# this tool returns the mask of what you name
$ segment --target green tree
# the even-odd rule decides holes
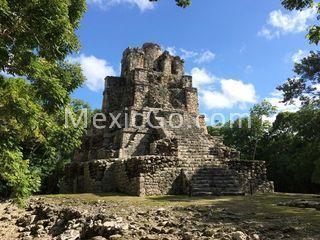
[[[80,45],[75,31],[79,26],[80,20],[85,10],[85,0],[22,1],[0,0],[0,70],[8,74],[19,76],[19,78],[6,77],[0,73],[0,190],[9,190],[19,203],[40,187],[40,180],[60,163],[69,158],[71,153],[80,143],[80,138],[83,132],[83,128],[76,129],[63,127],[64,107],[71,106],[72,102],[70,94],[83,83],[84,79],[79,65],[67,63],[64,60],[67,55],[79,49]]]
[[[207,127],[208,133],[209,135],[214,136],[222,136],[222,134],[223,134],[221,129],[223,128],[224,124],[220,122],[215,123],[213,126],[209,126]]]
[[[54,0],[50,1],[44,0],[33,1],[27,0],[21,0],[17,1],[9,0],[0,0],[0,69],[11,74],[17,74],[23,76],[29,76],[36,66],[32,64],[40,58],[43,58],[49,61],[63,60],[69,53],[79,50],[80,45],[75,31],[79,26],[80,20],[85,9],[85,0]]]
[[[320,59],[320,51],[311,51],[309,55],[302,59],[300,63],[296,63],[293,70],[297,74],[293,78],[289,78],[286,83],[285,83],[277,88],[284,93],[284,102],[291,103],[295,99],[299,98],[305,106],[306,105],[315,101],[319,104],[320,96],[320,90],[318,89],[320,82],[320,69],[319,65]],[[290,10],[302,10],[308,8],[316,8],[318,14],[317,19],[320,20],[320,3],[316,3],[312,0],[283,0],[282,2],[283,6]],[[320,26],[314,25],[309,27],[309,32],[307,36],[311,44],[312,43],[318,44],[320,40]]]
[[[212,127],[209,127],[209,134],[215,135],[219,135],[223,136],[224,141],[226,145],[233,147],[240,151],[242,159],[256,159],[257,148],[261,146],[262,147],[259,143],[261,140],[271,127],[271,123],[267,121],[263,121],[263,116],[267,117],[275,113],[275,109],[268,101],[263,101],[262,103],[254,105],[251,109],[248,117],[239,118],[232,122],[230,121],[226,122],[222,127],[215,131],[211,130]]]
[[[320,82],[320,52],[318,51],[316,52],[311,52],[309,56],[303,59],[302,59],[300,63],[296,63],[294,67],[294,71],[297,75],[292,78],[289,78],[285,83],[277,88],[279,90],[283,92],[284,96],[283,102],[291,103],[295,99],[300,99],[305,106],[313,102],[319,105],[320,97],[320,88],[319,90]]]
[[[303,106],[297,113],[282,113],[278,115],[268,138],[265,142],[265,151],[263,154],[268,160],[271,177],[275,182],[280,191],[319,192],[320,176],[320,160],[319,155],[320,151],[318,127],[319,123],[320,92],[319,88],[320,80],[319,73],[320,51],[312,51],[310,54],[295,65],[293,70],[296,76],[290,78],[283,84],[276,88],[283,92],[283,102],[289,104],[298,99],[302,102]],[[316,8],[318,15],[317,19],[320,20],[320,3],[316,3],[312,0],[285,0],[281,2],[288,10],[302,10],[308,8]],[[320,26],[314,25],[309,28],[307,36],[310,43],[318,44],[320,39]]]
[[[60,108],[52,112],[47,106],[38,96],[37,88],[24,79],[5,78],[0,76],[0,153],[0,176],[2,187],[6,184],[11,190],[13,197],[20,203],[33,192],[39,190],[40,186],[40,180],[46,181],[51,174],[57,169],[61,170],[64,165],[69,161],[75,148],[79,146],[81,142],[80,140],[85,126],[78,128],[64,126],[64,108]],[[79,107],[73,108],[72,101],[64,106],[75,110],[72,113],[77,115]],[[50,94],[49,90],[46,94]]]
[[[307,8],[316,8],[318,16],[317,17],[318,21],[320,18],[320,3],[317,3],[313,0],[282,0],[282,5],[289,10],[303,10]],[[320,40],[320,26],[315,24],[315,25],[310,26],[308,31],[307,38],[309,39],[310,43],[318,44]]]
[[[262,143],[264,147],[260,149],[260,153],[267,162],[268,166],[268,172],[269,176],[275,183],[276,191],[314,193],[320,191],[320,173],[319,169],[320,159],[320,146],[319,148],[320,135],[317,130],[320,119],[320,111],[311,106],[305,106],[302,109],[295,113],[283,112],[285,113],[279,113],[269,133],[265,138]]]

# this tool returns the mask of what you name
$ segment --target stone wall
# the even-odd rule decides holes
[[[90,162],[83,163],[75,172],[72,192],[103,192],[118,191],[132,195],[143,196],[174,194],[192,194],[192,189],[190,189],[194,177],[199,175],[198,171],[204,168],[226,169],[224,174],[232,174],[239,185],[239,192],[248,193],[268,193],[273,192],[273,183],[267,181],[265,165],[263,161],[247,161],[239,160],[235,161],[231,160],[226,163],[213,158],[192,161],[179,158],[175,156],[160,156],[139,156],[126,159],[99,160]],[[219,191],[214,188],[215,194],[219,195]],[[227,181],[229,176],[226,175],[223,181]],[[70,192],[70,189],[66,189],[65,192]],[[220,178],[224,176],[220,174]]]
[[[186,88],[186,101],[187,111],[191,113],[197,114],[199,112],[198,97],[197,93],[197,89],[193,88]]]
[[[228,168],[233,170],[237,173],[239,180],[240,184],[242,187],[243,192],[250,193],[269,193],[274,191],[273,182],[267,181],[267,170],[264,161],[242,160],[236,161],[230,161],[226,164],[228,164]]]
[[[177,193],[179,187],[179,183],[175,183],[180,173],[179,168],[177,168],[179,162],[176,157],[160,156],[145,156],[143,157],[139,157],[128,159],[124,162],[126,175],[130,181],[138,181],[141,187],[140,187],[138,195],[140,196],[151,195],[156,195],[173,194]],[[129,192],[133,195],[135,193]]]

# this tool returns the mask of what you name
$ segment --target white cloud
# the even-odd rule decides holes
[[[177,52],[175,47],[167,47],[164,49],[170,53],[170,55],[175,56],[177,55]]]
[[[273,11],[269,14],[269,18],[267,23],[268,27],[264,26],[258,33],[258,36],[262,36],[268,39],[272,39],[281,35],[281,34],[296,33],[302,32],[306,30],[308,26],[308,21],[315,19],[316,13],[316,9],[312,8],[301,11],[293,11],[287,14],[282,12],[281,10],[277,10]]]
[[[239,80],[227,79],[222,79],[221,82],[221,87],[222,93],[228,97],[232,103],[232,105],[238,104],[239,103],[243,104],[250,103],[255,103],[257,100],[256,92],[255,91],[255,87],[251,84],[246,84]]]
[[[141,11],[144,11],[149,10],[154,8],[154,3],[149,1],[150,0],[87,0],[88,5],[89,4],[96,5],[101,8],[104,9],[111,6],[123,4],[124,5],[134,6],[138,7]]]
[[[267,28],[265,27],[264,27],[258,32],[258,36],[260,37],[264,37],[268,40],[270,40],[280,36],[280,32],[279,31],[275,31],[273,32]]]
[[[283,99],[282,92],[281,92],[277,90],[270,94],[271,96],[264,99],[266,100],[271,103],[271,104],[277,108],[277,113],[271,116],[267,117],[265,116],[263,120],[271,122],[271,123],[275,121],[278,114],[278,113],[283,112],[296,112],[300,109],[301,105],[301,101],[299,99],[295,99],[292,103],[293,104],[287,104],[282,102]]]
[[[217,109],[238,107],[242,108],[246,106],[246,104],[251,104],[256,102],[257,98],[254,86],[251,84],[246,84],[239,80],[218,78],[216,77],[205,69],[194,68],[190,71],[193,78],[194,86],[199,88],[199,92],[200,100],[204,105],[207,109],[219,108]],[[219,87],[217,90],[214,85],[217,83]]]
[[[207,50],[203,52],[198,56],[200,57],[196,58],[194,62],[199,64],[208,62],[212,61],[215,57],[216,55],[212,52],[209,50]]]
[[[233,104],[233,100],[232,102],[227,96],[226,97],[223,93],[215,91],[210,91],[204,90],[203,92],[202,90],[202,95],[200,97],[201,100],[204,104],[206,108],[211,109],[215,109],[213,108],[219,109],[228,108],[232,108]]]
[[[277,107],[277,111],[280,112],[294,112],[298,111],[301,105],[302,104],[298,101],[300,100],[295,100],[293,104],[286,104],[282,102],[282,98],[280,97],[269,97],[265,99],[270,102],[273,106]]]
[[[193,86],[197,88],[198,88],[204,85],[213,84],[215,81],[216,77],[214,76],[205,69],[203,68],[201,69],[196,67],[191,70],[191,74],[193,78]]]
[[[212,91],[204,90],[200,93],[200,97],[204,104],[206,108],[210,109],[217,108],[232,108],[237,106],[244,109],[247,104],[252,104],[257,102],[257,98],[254,86],[251,84],[246,84],[239,80],[227,79],[223,79],[220,81],[221,87],[221,91]]]
[[[277,89],[270,94],[271,96],[266,98],[266,100],[270,102],[273,106],[277,107],[277,111],[280,112],[294,112],[298,111],[301,106],[301,101],[298,99],[294,99],[292,103],[293,104],[286,104],[282,102],[283,100],[283,93]]]
[[[302,50],[298,50],[297,52],[292,55],[291,60],[295,63],[299,63],[301,60],[309,55],[309,52],[307,51]]]
[[[162,46],[161,48],[164,50],[168,51],[171,55],[176,56],[181,56],[181,58],[185,60],[188,59],[192,59],[194,63],[201,64],[210,62],[215,59],[216,55],[216,54],[209,50],[203,50],[197,51],[191,50],[187,50],[183,48],[177,49],[176,47],[172,46],[167,46],[169,47]]]
[[[182,48],[180,48],[181,54],[182,52],[181,58],[187,60],[185,59],[196,57],[199,53],[194,51],[190,51]]]
[[[91,55],[87,56],[83,54],[82,54],[78,57],[71,57],[70,56],[69,61],[73,62],[77,62],[81,65],[83,72],[86,77],[86,79],[85,83],[88,88],[93,91],[97,91],[105,89],[104,88],[104,80],[106,76],[115,76],[116,74],[112,66],[110,66],[106,60],[97,58],[96,57]]]
[[[270,13],[269,20],[269,24],[274,27],[279,29],[284,32],[302,32],[306,30],[307,28],[307,21],[314,18],[316,13],[316,9],[307,9],[303,11],[295,11],[288,14],[283,14],[281,10],[277,10]]]
[[[267,120],[271,122],[273,122],[276,120],[276,116],[281,112],[296,112],[301,108],[302,104],[302,102],[298,99],[293,99],[293,100],[290,104],[281,102],[283,101],[283,93],[280,91],[276,90],[269,95],[271,96],[264,99],[268,101],[277,108],[277,113],[270,117],[266,117],[265,120]],[[313,86],[316,90],[320,92],[320,84],[314,84]]]

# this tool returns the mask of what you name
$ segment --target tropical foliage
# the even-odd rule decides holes
[[[70,94],[83,83],[84,79],[79,65],[67,63],[64,60],[67,55],[79,49],[80,45],[75,31],[79,26],[80,20],[85,9],[85,0],[21,1],[1,0],[0,5],[0,134],[0,190],[2,194],[11,194],[21,205],[25,198],[35,191],[40,189],[41,184],[56,168],[61,168],[70,157],[75,148],[80,144],[79,140],[83,132],[83,128],[76,129],[71,127],[64,127],[64,108],[73,106]]]

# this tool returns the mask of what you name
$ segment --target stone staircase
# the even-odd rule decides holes
[[[199,169],[192,177],[191,182],[191,196],[212,195],[244,195],[241,189],[235,172],[222,166],[216,167],[203,168]]]
[[[195,127],[194,128],[184,129],[186,128],[172,129],[171,130],[172,135],[177,137],[178,141],[178,145],[180,154],[182,157],[187,156],[194,156],[192,157],[207,155],[209,154],[209,148],[210,144],[209,142],[210,140],[203,135],[200,129],[199,129]]]
[[[225,147],[221,139],[213,137],[203,134],[202,130],[194,125],[192,119],[186,118],[183,126],[179,128],[168,128],[167,130],[169,134],[176,137],[178,141],[178,157],[184,160],[180,166],[190,173],[191,179],[190,184],[191,195],[195,196],[208,195],[244,195],[244,193],[241,189],[236,172],[228,168],[222,161],[226,159],[221,159],[216,155],[211,154],[211,147]]]

